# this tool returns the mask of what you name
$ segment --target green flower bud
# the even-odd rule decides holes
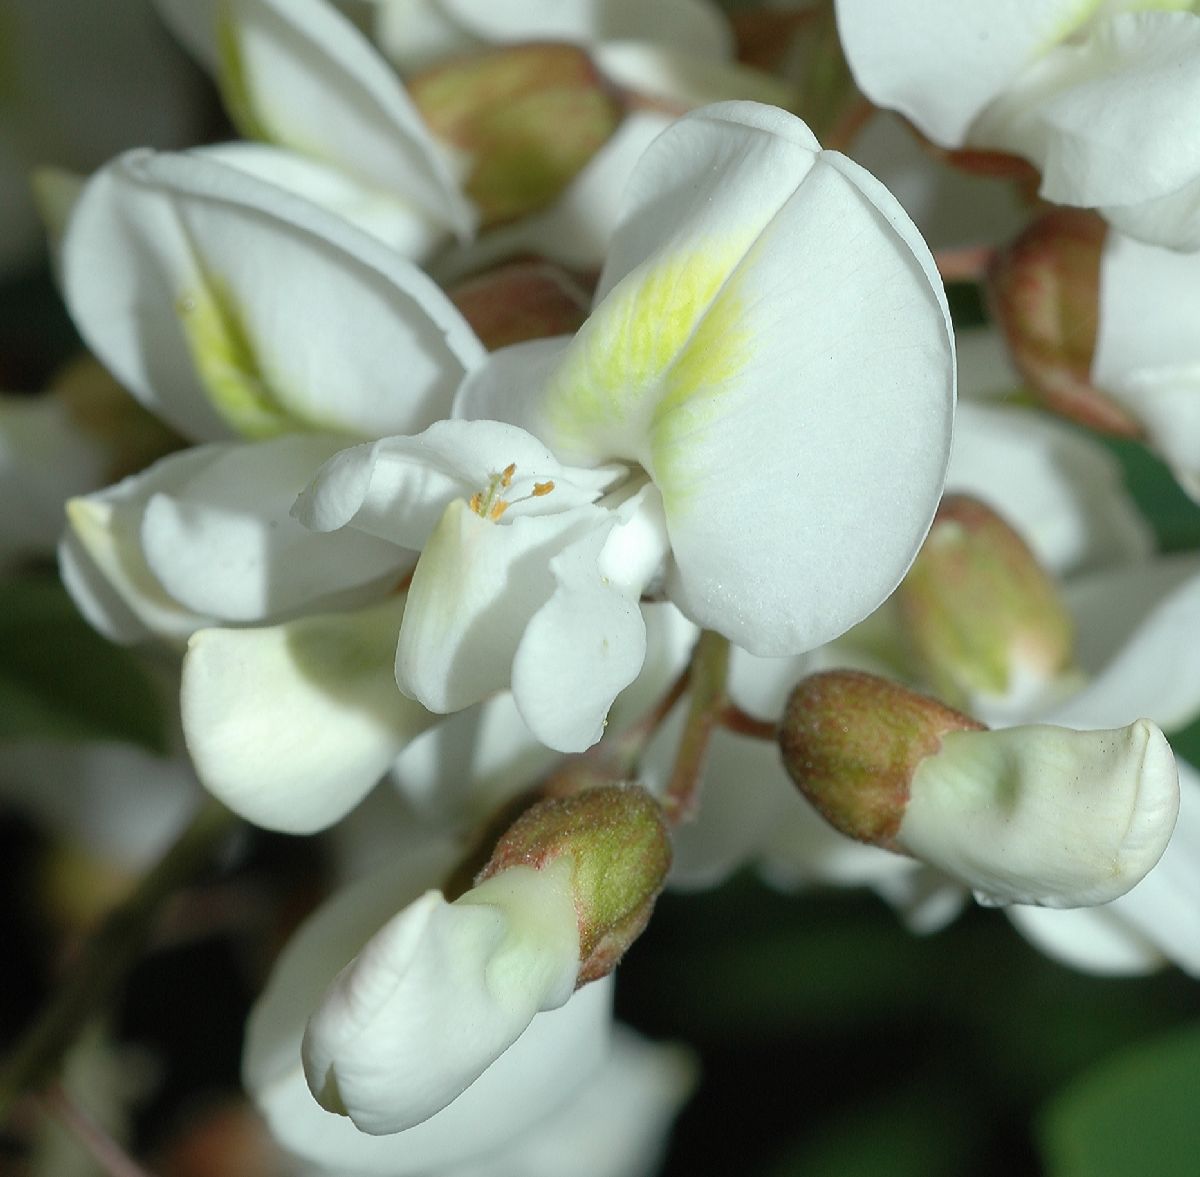
[[[645,927],[671,864],[670,840],[657,802],[640,786],[607,785],[569,796],[544,800],[531,807],[504,833],[476,884],[519,864],[541,870],[566,855],[571,861],[571,883],[579,925],[580,951],[579,986],[608,974]]]
[[[614,132],[623,114],[619,104],[607,91],[589,57],[578,48],[557,44],[536,44],[504,48],[452,61],[410,79],[408,89],[433,133],[462,150],[470,161],[465,191],[479,207],[484,227],[529,214],[551,203]]]
[[[803,795],[831,825],[851,838],[892,849],[908,803],[911,779],[922,760],[939,750],[944,733],[960,730],[979,730],[983,726],[970,717],[890,681],[858,671],[837,670],[814,674],[797,684],[785,706],[779,737],[785,768]]]
[[[984,695],[1003,700],[1029,688],[1041,688],[1071,667],[1074,623],[1058,595],[1057,586],[1019,535],[992,508],[966,495],[948,495],[943,499],[927,539],[895,597],[901,620],[932,685],[944,699],[961,704]]]

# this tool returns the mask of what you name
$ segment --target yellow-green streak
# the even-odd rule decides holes
[[[691,433],[715,416],[716,395],[744,363],[747,353],[737,280],[729,277],[742,258],[741,244],[667,256],[632,273],[616,286],[587,323],[547,392],[547,412],[552,430],[568,444],[590,449],[598,445],[612,445],[611,457],[627,457],[652,464],[654,477],[667,497],[684,489],[670,485],[671,453],[681,430]]]
[[[215,291],[210,285],[189,292],[178,300],[177,310],[194,363],[215,408],[234,430],[246,437],[260,439],[304,427],[279,403],[261,366],[237,305],[227,293]]]

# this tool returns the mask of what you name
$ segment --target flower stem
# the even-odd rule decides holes
[[[728,639],[711,631],[704,631],[698,641],[691,661],[689,710],[671,778],[663,799],[663,807],[668,823],[675,825],[688,818],[696,806],[699,787],[713,728],[720,720],[726,706],[726,683],[730,649]]]
[[[728,704],[720,717],[721,724],[727,729],[740,735],[770,741],[777,740],[779,732],[779,722],[774,720],[762,720],[749,714],[732,704]]]
[[[65,1055],[92,1017],[106,1006],[116,988],[141,954],[164,903],[210,859],[215,849],[239,820],[221,804],[209,798],[163,857],[141,880],[132,894],[111,912],[85,946],[66,979],[14,1048],[0,1072],[0,1121],[7,1115],[15,1101],[25,1092],[42,1088],[56,1076]]]

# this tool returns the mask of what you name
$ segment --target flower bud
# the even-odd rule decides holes
[[[405,1131],[449,1105],[522,1034],[536,1013],[563,1005],[575,989],[579,964],[579,943],[569,861],[561,860],[539,870],[520,865],[502,871],[449,904],[438,890],[428,891],[380,928],[330,985],[309,1020],[301,1047],[305,1076],[316,1099],[325,1109],[349,1116],[359,1130],[375,1135]]]
[[[942,501],[926,541],[895,597],[910,640],[939,696],[960,704],[982,696],[1003,699],[1043,687],[1070,667],[1074,626],[1054,583],[1017,532],[986,504],[965,495],[947,495]]]
[[[535,44],[505,48],[451,61],[412,78],[407,87],[433,133],[465,152],[471,161],[464,189],[480,209],[484,226],[526,215],[552,202],[616,129],[622,115],[619,105],[608,93],[588,56],[576,47],[557,44]]]
[[[785,767],[797,787],[830,824],[851,838],[896,850],[895,835],[907,807],[911,778],[920,762],[938,750],[944,733],[963,729],[978,730],[982,726],[972,718],[883,678],[857,671],[836,670],[815,674],[799,682],[786,703],[779,736]]]
[[[540,869],[565,858],[571,865],[571,885],[578,922],[580,951],[579,986],[609,973],[645,927],[671,864],[670,840],[658,804],[639,786],[608,785],[542,801],[527,810],[501,839],[478,881],[495,877],[519,864]]]
[[[485,346],[491,351],[531,339],[574,334],[587,318],[589,303],[588,295],[561,269],[545,262],[516,262],[464,281],[448,292],[451,298]]]
[[[1054,209],[1037,219],[995,260],[987,280],[992,313],[1004,332],[1014,361],[1023,378],[1051,410],[1091,428],[1123,436],[1138,436],[1139,424],[1121,406],[1091,385],[1090,374],[1097,336],[1101,252],[1107,228],[1096,213],[1074,209]]]
[[[1155,725],[1143,719],[1121,729],[1082,732],[1042,725],[990,731],[899,686],[849,672],[832,672],[801,682],[789,700],[781,733],[785,765],[802,792],[843,833],[918,858],[973,889],[980,903],[1026,903],[1057,908],[1106,903],[1131,889],[1158,861],[1174,827],[1179,797],[1177,770],[1167,740]]]

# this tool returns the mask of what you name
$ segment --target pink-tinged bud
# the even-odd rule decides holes
[[[779,735],[785,768],[801,792],[831,825],[851,838],[892,849],[908,803],[910,782],[919,763],[941,747],[941,739],[947,732],[982,728],[976,720],[886,679],[856,671],[836,670],[815,674],[798,683],[786,704]]]
[[[657,802],[640,786],[608,785],[570,796],[543,800],[526,811],[503,836],[477,882],[481,882],[517,865],[542,869],[567,856],[571,863],[571,885],[578,919],[580,950],[579,986],[609,974],[646,925],[671,863],[670,839]]]
[[[1056,585],[1017,532],[987,505],[966,495],[948,495],[942,500],[929,534],[895,598],[909,638],[933,687],[946,700],[963,705],[986,696],[999,701],[1042,689],[1071,667],[1074,623],[1061,600]]]
[[[544,262],[515,262],[462,282],[448,292],[450,297],[487,349],[494,350],[531,339],[573,334],[581,327],[589,312],[590,299],[580,285],[558,266]]]
[[[551,203],[614,132],[623,114],[619,104],[607,91],[588,55],[574,47],[557,44],[535,44],[505,48],[455,60],[413,77],[408,84],[411,95],[434,133],[463,151],[471,161],[465,190],[479,208],[484,227],[531,213]]]
[[[994,316],[1004,332],[1015,364],[1023,377],[1049,409],[1090,428],[1122,436],[1138,436],[1141,427],[1121,406],[1091,385],[1090,374],[1097,336],[1101,252],[1106,232],[1105,222],[1094,212],[1074,209],[1053,209],[1034,221],[1010,247],[998,254],[988,277],[989,302]]]

